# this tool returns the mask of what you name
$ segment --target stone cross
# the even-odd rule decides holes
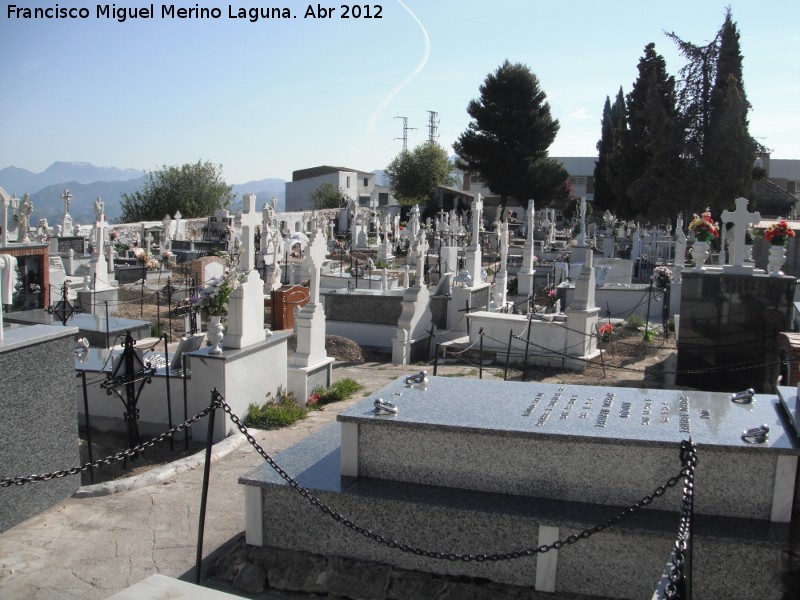
[[[472,203],[472,245],[475,246],[479,245],[480,235],[480,227],[482,219],[483,202],[480,194],[477,194]]]
[[[256,194],[244,194],[242,201],[242,213],[241,217],[242,239],[242,256],[240,260],[240,270],[247,274],[255,268],[255,252],[254,237],[256,229],[261,222],[262,218],[256,209]]]
[[[427,260],[428,242],[424,231],[420,231],[418,236],[417,251],[417,255],[416,276],[415,285],[419,287],[424,287],[424,267]]]
[[[731,260],[731,265],[735,267],[740,267],[744,266],[746,233],[748,226],[758,224],[761,219],[760,212],[755,212],[751,213],[747,211],[748,199],[741,197],[736,199],[736,211],[723,211],[721,215],[721,220],[725,223],[734,223],[733,244],[733,250]]]
[[[310,278],[310,299],[309,303],[315,305],[319,303],[320,291],[320,281],[321,277],[320,272],[321,267],[326,257],[326,243],[321,230],[318,229],[313,232],[308,246],[306,250],[305,261],[308,266]]]
[[[534,236],[534,228],[533,226],[535,218],[535,207],[533,199],[529,199],[528,203],[527,214],[527,235],[526,237],[529,242],[533,242]]]
[[[64,215],[69,215],[69,210],[70,204],[73,197],[69,190],[65,189],[60,198],[64,201]]]

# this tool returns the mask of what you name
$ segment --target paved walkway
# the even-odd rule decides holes
[[[0,534],[0,599],[105,599],[154,573],[193,581],[203,466],[203,452],[195,456],[120,482],[81,488],[76,495],[41,514]],[[264,462],[242,436],[237,434],[215,446],[215,460],[212,464],[205,530],[204,559],[236,540],[245,529],[243,490],[237,483],[237,477]],[[351,400],[309,413],[308,418],[290,427],[272,431],[257,431],[254,436],[272,457],[334,420],[338,412],[399,377],[415,372],[416,368],[373,363],[355,366],[335,365],[334,380],[351,376],[365,387]],[[477,378],[476,368],[441,366],[439,374],[459,374]],[[0,493],[14,493],[14,487],[3,489]]]

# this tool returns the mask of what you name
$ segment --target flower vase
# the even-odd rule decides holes
[[[780,270],[786,260],[786,247],[782,245],[773,245],[769,247],[768,268],[769,276],[776,277],[783,275],[784,274]]]
[[[206,337],[211,347],[208,354],[220,354],[222,351],[222,342],[224,335],[224,327],[221,322],[222,316],[209,316],[209,320],[207,326],[207,333]]]
[[[704,264],[710,255],[710,245],[708,242],[700,241],[695,241],[691,250],[692,260],[694,261],[695,265],[694,271],[704,271]]]

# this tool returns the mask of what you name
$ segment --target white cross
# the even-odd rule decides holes
[[[480,232],[480,227],[482,216],[483,203],[480,194],[478,193],[472,203],[472,233],[473,245],[478,245],[478,243]]]
[[[260,214],[256,211],[256,194],[244,194],[242,204],[241,226],[242,230],[242,257],[240,261],[240,270],[247,274],[255,268],[255,254],[254,239],[255,231],[262,219]]]
[[[748,200],[744,197],[736,198],[736,211],[723,211],[721,215],[721,220],[725,223],[734,223],[733,244],[733,250],[731,260],[731,265],[740,267],[744,265],[746,234],[748,225],[755,225],[759,223],[761,219],[760,212],[755,212],[751,213],[747,211]]]
[[[62,200],[64,200],[64,213],[65,215],[69,214],[70,203],[73,197],[69,190],[65,189],[61,196]]]
[[[310,304],[319,304],[320,270],[327,253],[325,240],[321,230],[317,229],[312,234],[310,242],[306,250],[305,260],[308,267],[310,278]]]
[[[429,246],[424,231],[420,231],[418,235],[417,256],[417,265],[415,285],[421,287],[424,285],[424,266],[427,259],[427,253]]]

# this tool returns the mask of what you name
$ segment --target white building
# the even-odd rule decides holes
[[[321,185],[327,183],[332,184],[342,191],[345,196],[357,202],[359,206],[368,206],[371,199],[376,199],[379,206],[388,206],[396,203],[390,193],[389,189],[383,186],[376,185],[375,174],[348,168],[323,165],[316,167],[294,171],[290,182],[285,183],[285,208],[287,212],[308,210],[312,209],[311,200],[311,193]]]

